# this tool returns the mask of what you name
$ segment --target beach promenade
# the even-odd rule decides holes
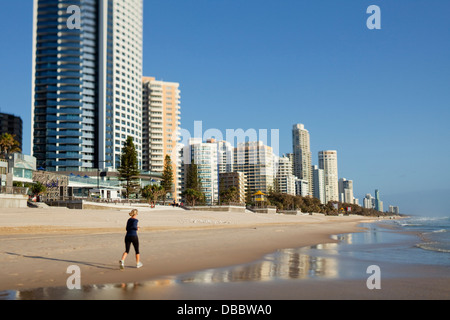
[[[121,284],[137,283],[174,275],[253,262],[279,249],[304,247],[324,243],[333,243],[332,235],[361,231],[357,224],[374,219],[358,216],[326,217],[322,215],[269,215],[265,214],[197,211],[188,211],[172,207],[139,208],[140,240],[142,268],[136,270],[133,248],[127,258],[124,271],[120,271],[118,262],[124,250],[125,227],[130,207],[119,205],[110,208],[83,210],[71,210],[63,208],[19,209],[3,209],[0,213],[0,290],[24,290],[51,287],[65,287],[68,278],[67,267],[74,265],[81,269],[81,285]],[[305,281],[303,285],[312,290],[299,292],[293,283],[286,283],[283,290],[273,291],[263,283],[259,284],[263,289],[253,292],[240,290],[234,295],[229,292],[223,292],[215,297],[246,299],[326,298],[390,298],[385,292],[372,296],[368,289],[360,285],[358,290],[365,292],[360,296],[352,288],[352,281],[347,282],[345,287],[338,281]],[[428,297],[433,298],[433,291],[440,297],[448,292],[449,278],[439,281],[439,277],[431,282],[426,279],[392,279],[392,298],[422,297],[414,293],[413,287],[429,293]],[[155,289],[151,294],[151,299],[165,299],[180,298]],[[192,298],[203,298],[193,292]],[[439,291],[439,285],[445,291]],[[237,287],[244,286],[238,282]]]

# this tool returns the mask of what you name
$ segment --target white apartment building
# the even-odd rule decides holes
[[[308,195],[312,195],[313,193],[312,165],[310,146],[310,138],[309,131],[305,129],[304,124],[294,124],[292,131],[293,154],[294,160],[293,169],[294,167],[294,175],[299,179],[308,181],[309,185],[309,190]]]
[[[314,165],[313,168],[313,177],[314,191],[313,196],[318,199],[319,199],[322,204],[325,204],[325,187],[324,174],[324,170],[320,169],[318,165]]]
[[[100,162],[109,160],[105,157],[109,154],[108,146],[103,146],[102,142],[107,140],[110,134],[114,136],[113,167],[119,164],[123,145],[128,136],[132,136],[138,156],[139,167],[142,168],[142,84],[143,62],[143,0],[113,0],[113,8],[104,8],[107,12],[102,13],[106,16],[112,14],[112,21],[103,21],[103,30],[109,30],[102,34],[103,42],[107,46],[100,48],[107,56],[112,51],[112,59],[103,60],[105,71],[102,75],[104,82],[100,82],[104,87],[102,92],[106,92],[104,99],[106,105],[111,101],[114,106],[112,117],[109,118],[108,110],[104,110],[100,118],[101,127],[99,140],[101,149],[105,148],[103,157],[103,150],[100,154]],[[114,131],[109,131],[109,121],[114,121]],[[106,1],[100,1],[100,6],[108,6]],[[112,91],[112,98],[107,94]],[[113,28],[107,28],[108,24]]]
[[[209,139],[208,138],[207,143],[212,143],[217,145],[218,169],[220,174],[221,173],[233,172],[234,158],[234,149],[232,145],[227,141],[220,141],[213,139]]]
[[[291,195],[296,195],[296,177],[292,173],[292,163],[290,157],[284,156],[279,158],[278,163],[278,167],[276,177],[278,192],[285,193]]]
[[[182,165],[185,167],[184,172],[185,176],[187,172],[186,166],[187,166],[194,162],[197,166],[198,177],[201,183],[201,190],[204,194],[206,199],[206,203],[211,205],[217,203],[219,191],[219,182],[217,150],[217,144],[213,143],[204,143],[198,138],[191,138],[189,141],[189,145],[183,147],[182,153],[183,155]]]
[[[304,197],[307,197],[309,194],[309,182],[306,180],[296,178],[295,184],[296,194],[297,195]]]
[[[274,185],[274,179],[276,175],[275,168],[275,156],[271,147],[264,145],[262,141],[239,143],[234,150],[234,170],[245,173],[247,180],[247,194],[256,193],[254,192],[260,191],[267,194]]]
[[[337,151],[333,150],[328,150],[324,151],[319,151],[319,168],[323,169],[324,179],[325,199],[325,203],[328,203],[330,201],[339,201],[338,171]]]
[[[340,178],[342,179],[339,179],[339,201],[343,203],[355,203],[354,193],[353,188],[353,182],[352,180],[348,180],[344,178]]]
[[[394,214],[400,214],[400,211],[398,206],[394,206],[390,205],[389,207],[389,211],[387,212]]]
[[[364,199],[363,200],[363,207],[369,209],[374,209],[375,207],[375,198],[370,195],[372,194],[366,194]]]

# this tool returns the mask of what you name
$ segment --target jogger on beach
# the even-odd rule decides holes
[[[126,229],[127,233],[125,237],[125,247],[126,249],[120,261],[120,269],[124,269],[124,263],[126,258],[130,251],[131,243],[135,249],[136,257],[136,268],[140,268],[144,265],[140,262],[139,239],[137,233],[139,229],[137,217],[138,215],[138,209],[134,209],[128,214],[132,217],[127,221]]]

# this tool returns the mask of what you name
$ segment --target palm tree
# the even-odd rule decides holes
[[[13,153],[21,152],[20,144],[19,142],[15,140],[15,135],[12,135],[8,133],[5,133],[0,136],[0,143],[1,157],[5,159],[8,154]]]

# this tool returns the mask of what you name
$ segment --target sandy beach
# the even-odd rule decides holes
[[[119,271],[118,262],[124,250],[125,227],[130,208],[121,205],[99,210],[71,210],[63,208],[27,209],[1,209],[0,214],[0,239],[1,243],[0,258],[0,290],[24,290],[51,287],[65,287],[69,276],[66,272],[70,265],[80,266],[82,285],[121,284],[138,283],[180,274],[253,262],[279,249],[296,248],[338,241],[331,239],[332,235],[362,231],[357,225],[374,219],[358,216],[326,217],[322,215],[269,215],[249,213],[230,213],[187,211],[176,208],[139,208],[141,259],[145,267],[136,270],[133,248],[126,262],[125,270]],[[389,291],[374,293],[363,286],[355,286],[355,281],[347,281],[343,287],[342,281],[304,281],[302,285],[309,290],[298,291],[293,283],[286,283],[283,290],[270,291],[264,283],[259,284],[264,290],[249,292],[242,283],[231,284],[228,291],[217,293],[216,298],[234,299],[300,299],[361,298],[366,299],[449,298],[450,282],[448,277],[432,273],[429,279],[424,272],[424,276],[401,279],[391,279],[386,285]],[[150,295],[137,297],[144,299],[177,299],[186,297],[153,289]],[[191,298],[208,299],[198,290],[191,290]]]

